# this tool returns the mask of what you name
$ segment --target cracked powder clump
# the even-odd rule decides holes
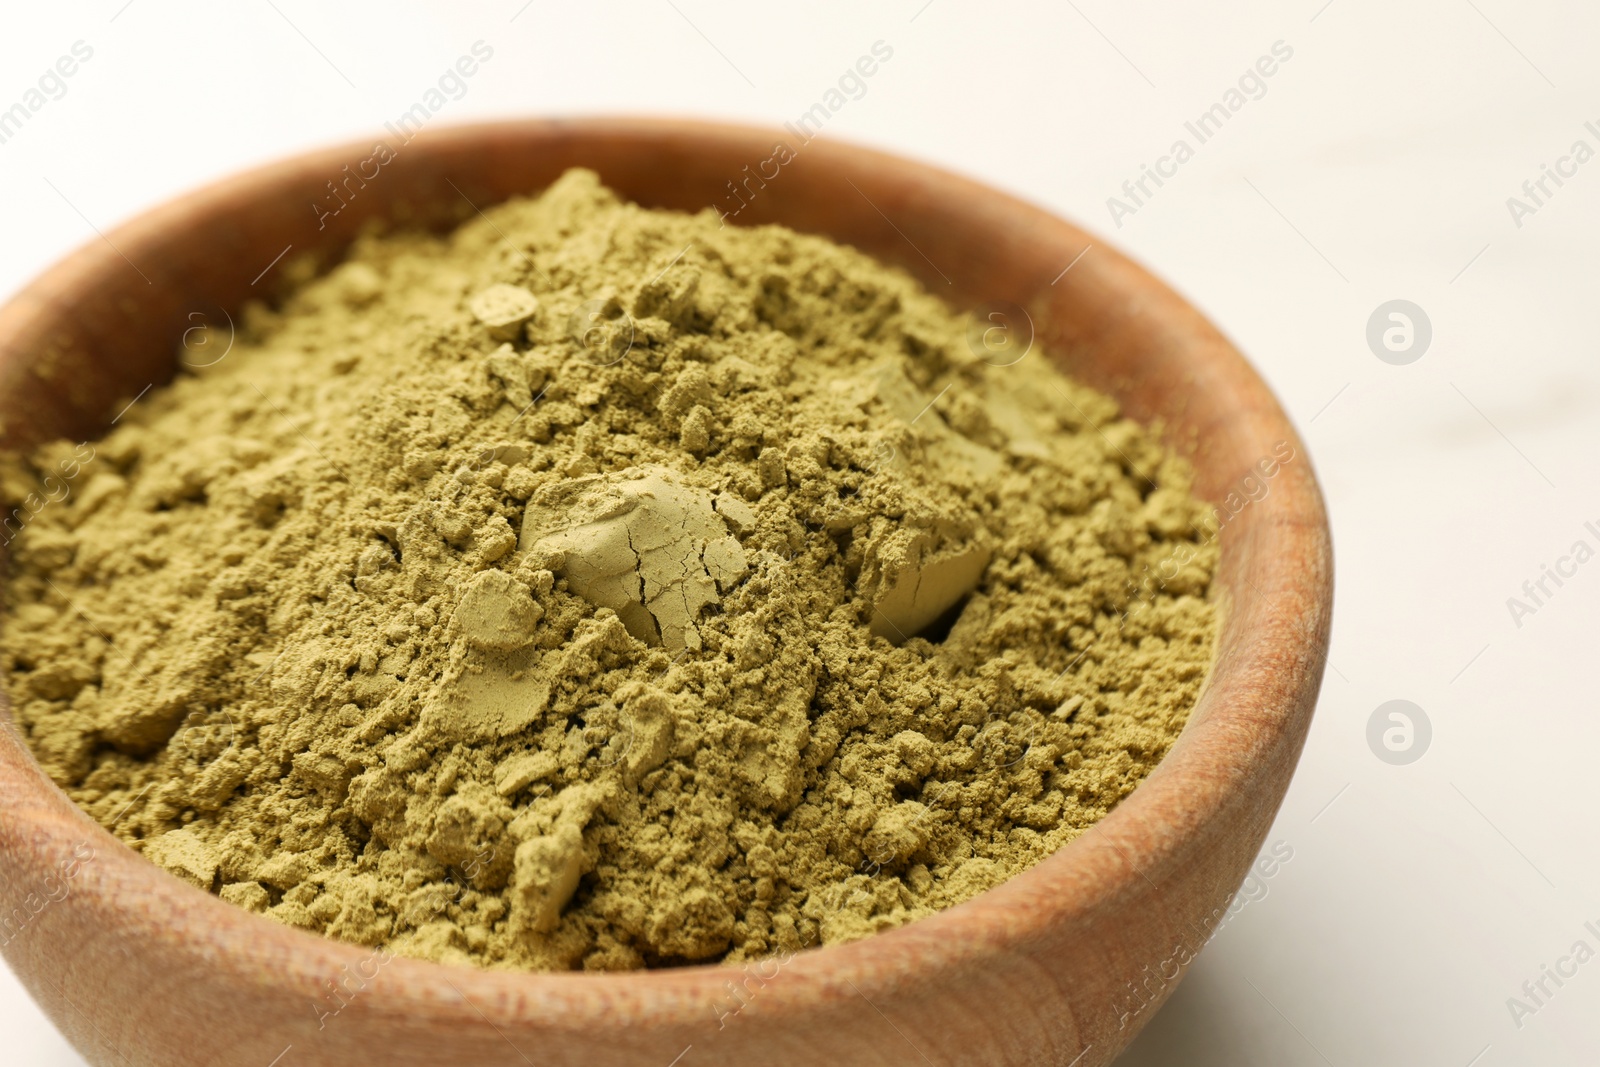
[[[501,967],[613,969],[750,958],[861,937],[969,899],[1069,843],[1126,796],[1172,745],[1201,689],[1213,643],[1214,517],[1189,494],[1187,468],[1105,397],[1065,379],[1036,351],[1013,366],[990,366],[966,343],[971,324],[905,276],[845,247],[776,227],[745,229],[622,203],[586,171],[572,171],[538,198],[508,202],[446,236],[370,233],[325,277],[300,264],[301,288],[279,308],[250,307],[231,351],[138,400],[103,441],[52,444],[0,463],[0,492],[28,506],[12,547],[0,657],[14,715],[42,765],[73,799],[134,848],[186,881],[288,925],[403,954]]]

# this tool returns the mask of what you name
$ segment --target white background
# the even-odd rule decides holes
[[[1035,4],[945,0],[789,5],[785,12],[714,0],[653,0],[601,6],[514,0],[462,5],[234,3],[102,0],[10,10],[0,42],[0,108],[11,105],[78,39],[94,56],[0,151],[0,297],[100,230],[213,178],[320,144],[367,136],[408,107],[479,38],[495,55],[436,122],[541,114],[662,112],[774,123],[798,118],[878,39],[894,54],[826,132],[937,162],[1034,199],[1104,235],[1167,278],[1241,344],[1304,433],[1332,509],[1339,574],[1330,669],[1303,761],[1271,837],[1294,854],[1201,957],[1124,1065],[1571,1065],[1600,1063],[1600,960],[1590,961],[1518,1020],[1506,1002],[1568,951],[1600,917],[1595,637],[1600,620],[1600,562],[1586,564],[1518,627],[1506,601],[1573,546],[1600,512],[1593,471],[1600,440],[1593,243],[1600,235],[1600,160],[1587,164],[1518,227],[1505,201],[1582,138],[1600,150],[1595,11],[1549,0],[1307,0],[1195,5],[1169,0]],[[1105,203],[1281,39],[1294,56],[1153,198],[1116,228]],[[81,1063],[0,967],[0,1027],[8,1064]],[[1393,297],[1418,303],[1433,323],[1432,346],[1409,366],[1380,362],[1364,339],[1369,314]],[[1404,767],[1380,762],[1366,743],[1366,721],[1381,702],[1415,700],[1434,726],[1426,756]]]

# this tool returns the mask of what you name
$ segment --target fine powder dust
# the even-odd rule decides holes
[[[498,967],[615,969],[745,959],[858,938],[972,898],[1073,840],[1129,793],[1173,743],[1200,691],[1213,647],[1214,516],[1189,494],[1187,468],[1105,397],[1064,379],[1037,351],[1008,367],[986,364],[963,318],[903,274],[820,238],[638,208],[577,169],[539,196],[496,207],[447,237],[370,233],[325,277],[299,264],[300,289],[280,308],[250,307],[231,352],[138,400],[101,442],[59,442],[4,461],[0,486],[26,523],[13,541],[1,656],[16,720],[48,774],[103,825],[176,876],[280,922],[397,953]]]

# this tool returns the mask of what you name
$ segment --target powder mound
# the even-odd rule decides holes
[[[0,461],[10,540],[0,666],[17,725],[46,771],[94,818],[174,875],[275,921],[396,953],[500,968],[619,969],[758,958],[869,935],[967,900],[1066,845],[1116,805],[1167,752],[1199,695],[1213,649],[1216,517],[1190,495],[1188,468],[1107,398],[1064,377],[1039,352],[993,367],[967,341],[983,332],[906,276],[853,250],[777,227],[729,228],[710,210],[693,216],[640,209],[573,170],[539,196],[488,208],[451,234],[367,233],[332,270],[286,258],[294,288],[279,306],[247,306],[229,355],[138,398],[101,441],[52,443]]]

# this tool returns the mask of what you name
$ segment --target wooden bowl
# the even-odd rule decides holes
[[[766,131],[672,120],[518,121],[432,132],[401,145],[380,165],[369,142],[316,152],[185,195],[81,248],[0,309],[0,441],[13,446],[56,436],[93,437],[144,387],[170,378],[185,330],[222,320],[282,276],[282,252],[335,254],[370,218],[447,227],[500,199],[538,190],[574,164],[594,168],[618,192],[650,207],[737,209],[730,187],[755,174],[734,223],[778,222],[848,243],[904,268],[961,307],[1001,301],[1028,309],[1041,347],[1072,375],[1114,396],[1134,418],[1154,421],[1197,469],[1197,491],[1226,515],[1216,591],[1226,611],[1214,671],[1186,729],[1161,765],[1096,828],[1027,872],[961,906],[870,939],[741,968],[709,966],[630,974],[527,974],[481,971],[380,955],[273,923],[182,883],[117,842],[48,781],[13,730],[0,730],[0,929],[5,955],[43,1008],[94,1065],[562,1065],[853,1064],[1092,1065],[1110,1062],[1171,991],[1243,880],[1283,797],[1305,736],[1323,671],[1331,607],[1331,551],[1324,509],[1308,457],[1276,400],[1231,344],[1194,309],[1137,265],[1049,213],[961,177],[871,150]]]

